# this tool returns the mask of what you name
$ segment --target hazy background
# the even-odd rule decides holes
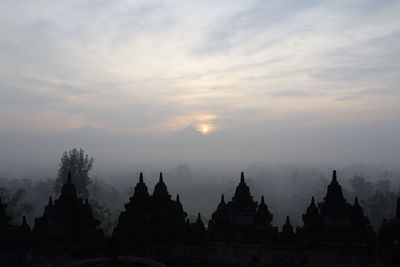
[[[301,203],[296,209],[298,219],[313,193],[323,195],[333,168],[340,169],[344,183],[358,173],[371,180],[388,179],[397,187],[400,162],[400,30],[399,1],[199,1],[3,1],[0,5],[0,176],[7,180],[29,178],[35,181],[56,177],[59,161],[63,151],[81,147],[96,159],[91,174],[125,192],[115,207],[126,201],[129,195],[128,188],[136,183],[138,171],[144,171],[152,190],[159,171],[164,171],[172,194],[181,193],[184,204],[194,214],[199,210],[210,214],[211,207],[216,207],[221,193],[226,192],[230,198],[242,170],[250,177],[257,200],[261,194],[267,195],[273,209],[282,219],[295,203]],[[292,198],[282,210],[278,209],[287,198]],[[302,190],[301,201],[296,198],[297,190]],[[385,171],[393,174],[384,176]]]

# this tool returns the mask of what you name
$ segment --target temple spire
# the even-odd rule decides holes
[[[197,219],[195,223],[194,223],[196,227],[202,230],[203,231],[205,231],[205,227],[204,224],[201,219],[201,215],[202,214],[198,213]]]
[[[31,229],[29,225],[28,225],[26,220],[26,216],[23,216],[21,225],[18,226],[19,233],[22,234],[29,234],[31,231]]]
[[[286,221],[285,223],[282,227],[282,234],[287,237],[290,238],[294,238],[293,226],[291,225],[290,221],[289,216],[286,217]]]
[[[333,170],[332,180],[333,182],[337,182],[337,179],[336,170]]]
[[[59,200],[63,201],[68,199],[69,200],[77,200],[76,188],[72,182],[71,173],[70,171],[68,174],[67,182],[63,185],[61,192],[61,194]]]
[[[226,206],[226,204],[224,198],[224,194],[221,195],[221,200],[219,204],[218,205],[217,210],[221,210],[225,208]]]
[[[354,217],[353,221],[357,221],[362,217],[362,208],[358,204],[358,199],[354,206],[348,203],[344,197],[342,188],[337,179],[337,174],[336,170],[333,170],[332,179],[331,183],[328,185],[325,197],[323,202],[318,203],[320,213],[324,220],[324,224],[328,224],[333,223],[333,219],[331,220],[330,218],[338,217],[344,220],[348,220],[349,222],[350,217]],[[346,222],[347,227],[349,226]]]
[[[180,198],[179,194],[177,194],[176,199],[177,203],[180,203]]]
[[[358,197],[356,196],[352,207],[351,216],[351,222],[354,227],[366,227],[369,223],[368,217],[367,219],[365,216],[362,207],[360,206],[358,201]]]
[[[136,199],[145,199],[149,196],[147,187],[145,183],[144,182],[143,178],[143,174],[144,173],[140,172],[139,181],[136,185],[134,191],[134,195],[132,196]]]
[[[284,225],[283,226],[283,230],[286,231],[292,232],[293,230],[293,228],[290,222],[290,220],[289,216],[286,216],[286,221]]]
[[[307,217],[318,217],[320,215],[319,212],[319,211],[315,203],[315,200],[314,195],[311,200],[311,202],[306,211],[306,214],[303,215],[303,221],[304,221],[305,217],[307,221]]]
[[[53,204],[53,201],[51,195],[49,198],[48,204],[51,205]]]
[[[154,187],[153,196],[157,198],[169,198],[171,197],[168,192],[166,184],[163,181],[163,177],[162,172],[160,172],[159,181]]]
[[[331,212],[329,211],[335,212],[342,209],[342,210],[346,209],[346,205],[348,210],[349,206],[346,202],[346,200],[343,195],[342,188],[339,183],[338,183],[336,174],[336,170],[333,170],[332,180],[330,184],[328,186],[326,195],[324,198],[324,203],[319,203],[319,206],[322,214],[326,211]]]
[[[257,203],[253,201],[252,197],[250,193],[250,190],[244,179],[244,174],[242,171],[241,174],[240,182],[236,188],[235,193],[232,199],[232,202],[236,205],[245,205],[249,204],[252,209],[257,207]]]
[[[269,224],[267,225],[271,224],[273,217],[273,215],[269,212],[268,207],[265,203],[263,195],[261,198],[261,201],[254,216],[255,221],[258,223]]]

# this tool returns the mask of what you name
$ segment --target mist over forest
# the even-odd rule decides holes
[[[117,221],[118,216],[133,193],[133,189],[138,181],[139,173],[143,172],[145,181],[151,194],[158,179],[159,173],[163,172],[165,182],[171,195],[175,200],[177,193],[189,218],[192,222],[200,211],[206,223],[216,208],[223,193],[226,200],[230,200],[239,181],[241,171],[244,171],[246,181],[255,200],[259,202],[262,195],[274,217],[272,223],[280,228],[289,215],[294,226],[302,226],[302,217],[313,195],[318,203],[323,200],[327,186],[330,182],[333,169],[337,169],[339,182],[343,188],[345,197],[350,204],[357,195],[374,228],[378,229],[384,218],[389,218],[394,214],[396,199],[400,194],[400,170],[378,162],[374,164],[343,164],[337,153],[326,150],[326,157],[331,157],[333,163],[314,157],[315,164],[311,164],[310,151],[293,151],[293,153],[305,154],[303,161],[292,161],[290,152],[270,148],[265,144],[256,145],[260,140],[252,140],[245,142],[234,138],[223,141],[218,137],[202,136],[194,127],[189,127],[173,135],[163,139],[141,138],[130,140],[128,136],[111,134],[91,127],[84,127],[68,133],[43,136],[1,135],[2,143],[6,149],[1,150],[0,173],[0,193],[3,199],[9,202],[9,212],[13,217],[15,223],[21,221],[21,216],[26,215],[29,223],[33,224],[35,218],[41,216],[49,196],[58,197],[54,190],[54,184],[60,165],[60,158],[63,152],[76,147],[83,147],[88,155],[94,157],[93,169],[88,173],[92,181],[88,187],[90,200],[96,216],[102,221],[102,226],[106,233],[110,234]],[[278,159],[285,154],[289,155],[287,161]],[[157,152],[159,156],[151,159]],[[275,154],[278,158],[273,160]]]

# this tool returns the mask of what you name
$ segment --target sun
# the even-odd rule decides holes
[[[197,131],[203,135],[207,135],[214,131],[214,129],[215,129],[213,125],[209,124],[201,124],[203,125],[199,125],[196,127]]]

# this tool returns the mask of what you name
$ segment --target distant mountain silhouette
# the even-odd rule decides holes
[[[184,129],[174,133],[175,134],[170,135],[170,138],[198,138],[202,136],[203,136],[197,129],[190,125]]]
[[[112,138],[116,135],[115,134],[106,130],[98,128],[88,125],[82,125],[84,126],[67,131],[63,134],[66,138],[72,138],[72,139],[76,138],[93,139],[93,138],[98,139],[107,139]]]
[[[83,125],[79,127],[66,132],[66,133],[75,134],[92,134],[101,132],[105,133],[109,133],[107,131],[97,128],[94,127],[90,125]]]
[[[198,141],[200,137],[201,138],[204,137],[199,131],[192,126],[189,126],[177,132],[176,132],[168,137],[169,140],[178,140],[185,141],[183,140],[192,141]]]

